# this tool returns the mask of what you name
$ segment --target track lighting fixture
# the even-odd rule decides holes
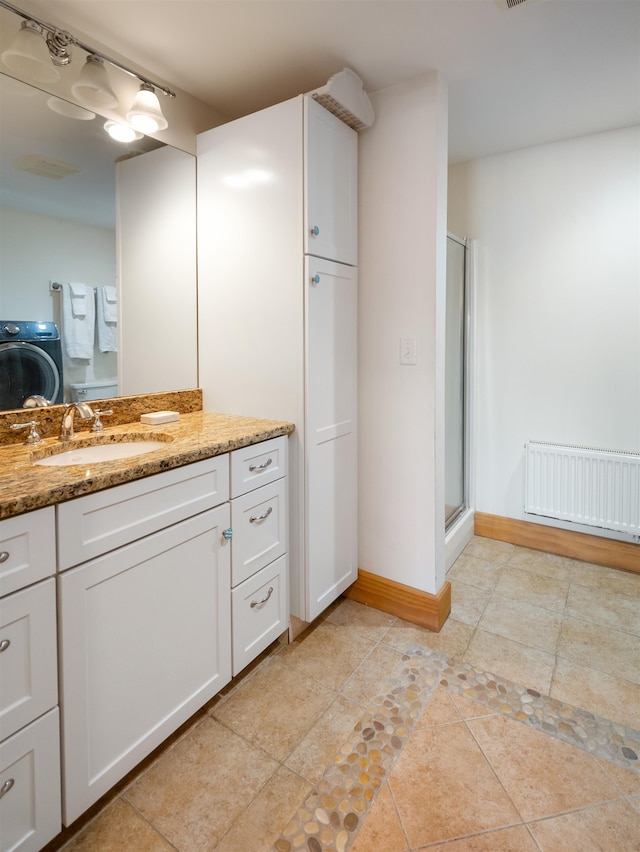
[[[142,85],[125,117],[136,130],[145,133],[152,133],[166,128],[169,124],[162,112],[156,90],[173,99],[175,93],[168,88],[156,83],[118,61],[94,49],[68,33],[23,11],[6,0],[0,0],[0,5],[24,19],[13,41],[0,57],[5,66],[27,80],[48,83],[59,81],[61,77],[58,69],[69,64],[72,57],[71,50],[73,46],[80,48],[88,55],[77,81],[71,87],[71,91],[76,99],[94,109],[115,109],[118,105],[118,99],[110,84],[105,63],[114,67],[139,80]]]

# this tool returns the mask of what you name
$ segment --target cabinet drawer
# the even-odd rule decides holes
[[[0,521],[0,596],[16,591],[55,573],[55,516],[54,507],[49,507]]]
[[[233,674],[236,675],[281,634],[288,628],[288,571],[287,556],[284,555],[236,588],[232,590],[233,667]]]
[[[63,570],[121,546],[227,501],[229,496],[229,458],[226,454],[131,482],[60,504],[57,508],[58,530],[59,570]]]
[[[51,840],[61,829],[60,758],[58,709],[56,708],[0,744],[0,788],[7,790],[0,799],[0,852],[34,852]]]
[[[281,479],[231,501],[231,525],[233,530],[232,549],[232,586],[236,586],[287,551],[286,480]]]
[[[284,436],[273,439],[236,450],[231,453],[231,497],[235,498],[268,483],[272,482],[286,475],[287,457],[287,440]]]
[[[0,728],[2,738],[9,736],[57,704],[56,601],[54,577],[49,579],[0,600]]]

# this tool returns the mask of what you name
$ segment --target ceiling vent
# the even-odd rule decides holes
[[[16,169],[28,172],[35,175],[58,180],[81,171],[78,167],[53,158],[34,154],[25,156],[15,161],[13,165]]]
[[[545,0],[495,0],[496,4],[500,9],[505,10],[512,9],[517,7],[526,5],[529,6],[545,2]]]
[[[364,90],[362,80],[350,69],[346,69],[331,76],[326,85],[309,93],[311,97],[350,127],[357,131],[365,129],[371,126],[374,120],[374,111],[368,96]]]

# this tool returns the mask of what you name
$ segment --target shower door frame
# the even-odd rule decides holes
[[[472,467],[472,451],[473,347],[474,343],[473,332],[473,241],[448,231],[447,238],[459,244],[464,249],[464,273],[463,336],[462,375],[463,389],[462,394],[463,416],[462,464],[463,470],[462,502],[445,527],[445,547],[447,554],[447,568],[459,551],[473,534],[472,486],[473,482]],[[461,535],[463,542],[461,546],[453,541]]]

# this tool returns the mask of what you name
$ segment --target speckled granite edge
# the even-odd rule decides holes
[[[410,646],[387,683],[384,691],[373,700],[350,738],[343,744],[332,763],[296,812],[273,847],[278,852],[346,852],[354,840],[372,806],[384,780],[388,777],[408,738],[438,686],[469,698],[492,710],[639,774],[640,733],[507,680],[490,674],[423,646],[415,644]]]

